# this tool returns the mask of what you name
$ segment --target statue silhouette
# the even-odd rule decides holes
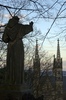
[[[12,84],[22,84],[23,83],[24,71],[24,51],[23,40],[22,42],[23,36],[24,36],[30,32],[33,31],[33,22],[31,22],[28,24],[24,25],[19,23],[19,18],[16,16],[13,17],[13,18],[9,20],[7,25],[4,30],[4,35],[3,33],[2,40],[6,43],[8,43],[7,48],[7,67],[6,65],[7,69],[6,67],[7,71],[6,69],[7,73],[7,81]]]

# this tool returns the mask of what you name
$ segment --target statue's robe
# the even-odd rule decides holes
[[[12,27],[8,27],[8,25],[7,25],[4,31],[4,33],[2,37],[2,40],[6,43],[8,43],[7,50],[7,81],[11,84],[22,84],[23,83],[24,73],[24,50],[23,41],[22,43],[23,36],[24,36],[30,32],[33,31],[32,25],[28,24],[30,25],[23,25],[19,23],[14,24]]]

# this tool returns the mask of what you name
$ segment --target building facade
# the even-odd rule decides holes
[[[52,76],[49,76],[48,71],[47,69],[46,72],[41,78],[40,73],[40,61],[38,51],[38,44],[36,40],[36,45],[35,56],[33,64],[34,72],[33,87],[33,94],[35,97],[39,97],[39,96],[43,95],[43,99],[46,100],[63,100],[63,80],[62,65],[62,59],[60,55],[60,49],[59,40],[58,38],[57,49],[57,55],[56,59],[54,55],[54,59],[52,72]]]
[[[33,76],[34,74],[33,79],[33,88],[32,86],[33,90],[33,93],[35,97],[38,97],[39,96],[38,93],[39,82],[40,76],[40,60],[38,52],[38,41],[36,39],[36,43],[35,54],[35,58],[33,60],[33,68],[34,72]]]
[[[59,44],[59,40],[58,38],[57,51],[57,57],[55,58],[54,56],[54,65],[53,63],[54,67],[53,65],[53,70],[55,77],[55,82],[56,96],[56,100],[63,100],[63,77],[62,64],[62,59],[60,55],[60,48]]]

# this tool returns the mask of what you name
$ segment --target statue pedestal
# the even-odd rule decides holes
[[[22,95],[25,93],[31,93],[31,91],[27,85],[26,84],[18,85],[12,85],[14,84],[10,85],[5,84],[1,85],[0,86],[0,98],[3,98],[0,100],[8,100],[8,98],[10,98],[18,100],[22,100]]]

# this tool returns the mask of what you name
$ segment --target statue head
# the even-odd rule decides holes
[[[13,16],[12,19],[18,22],[19,20],[20,19],[16,16]]]

